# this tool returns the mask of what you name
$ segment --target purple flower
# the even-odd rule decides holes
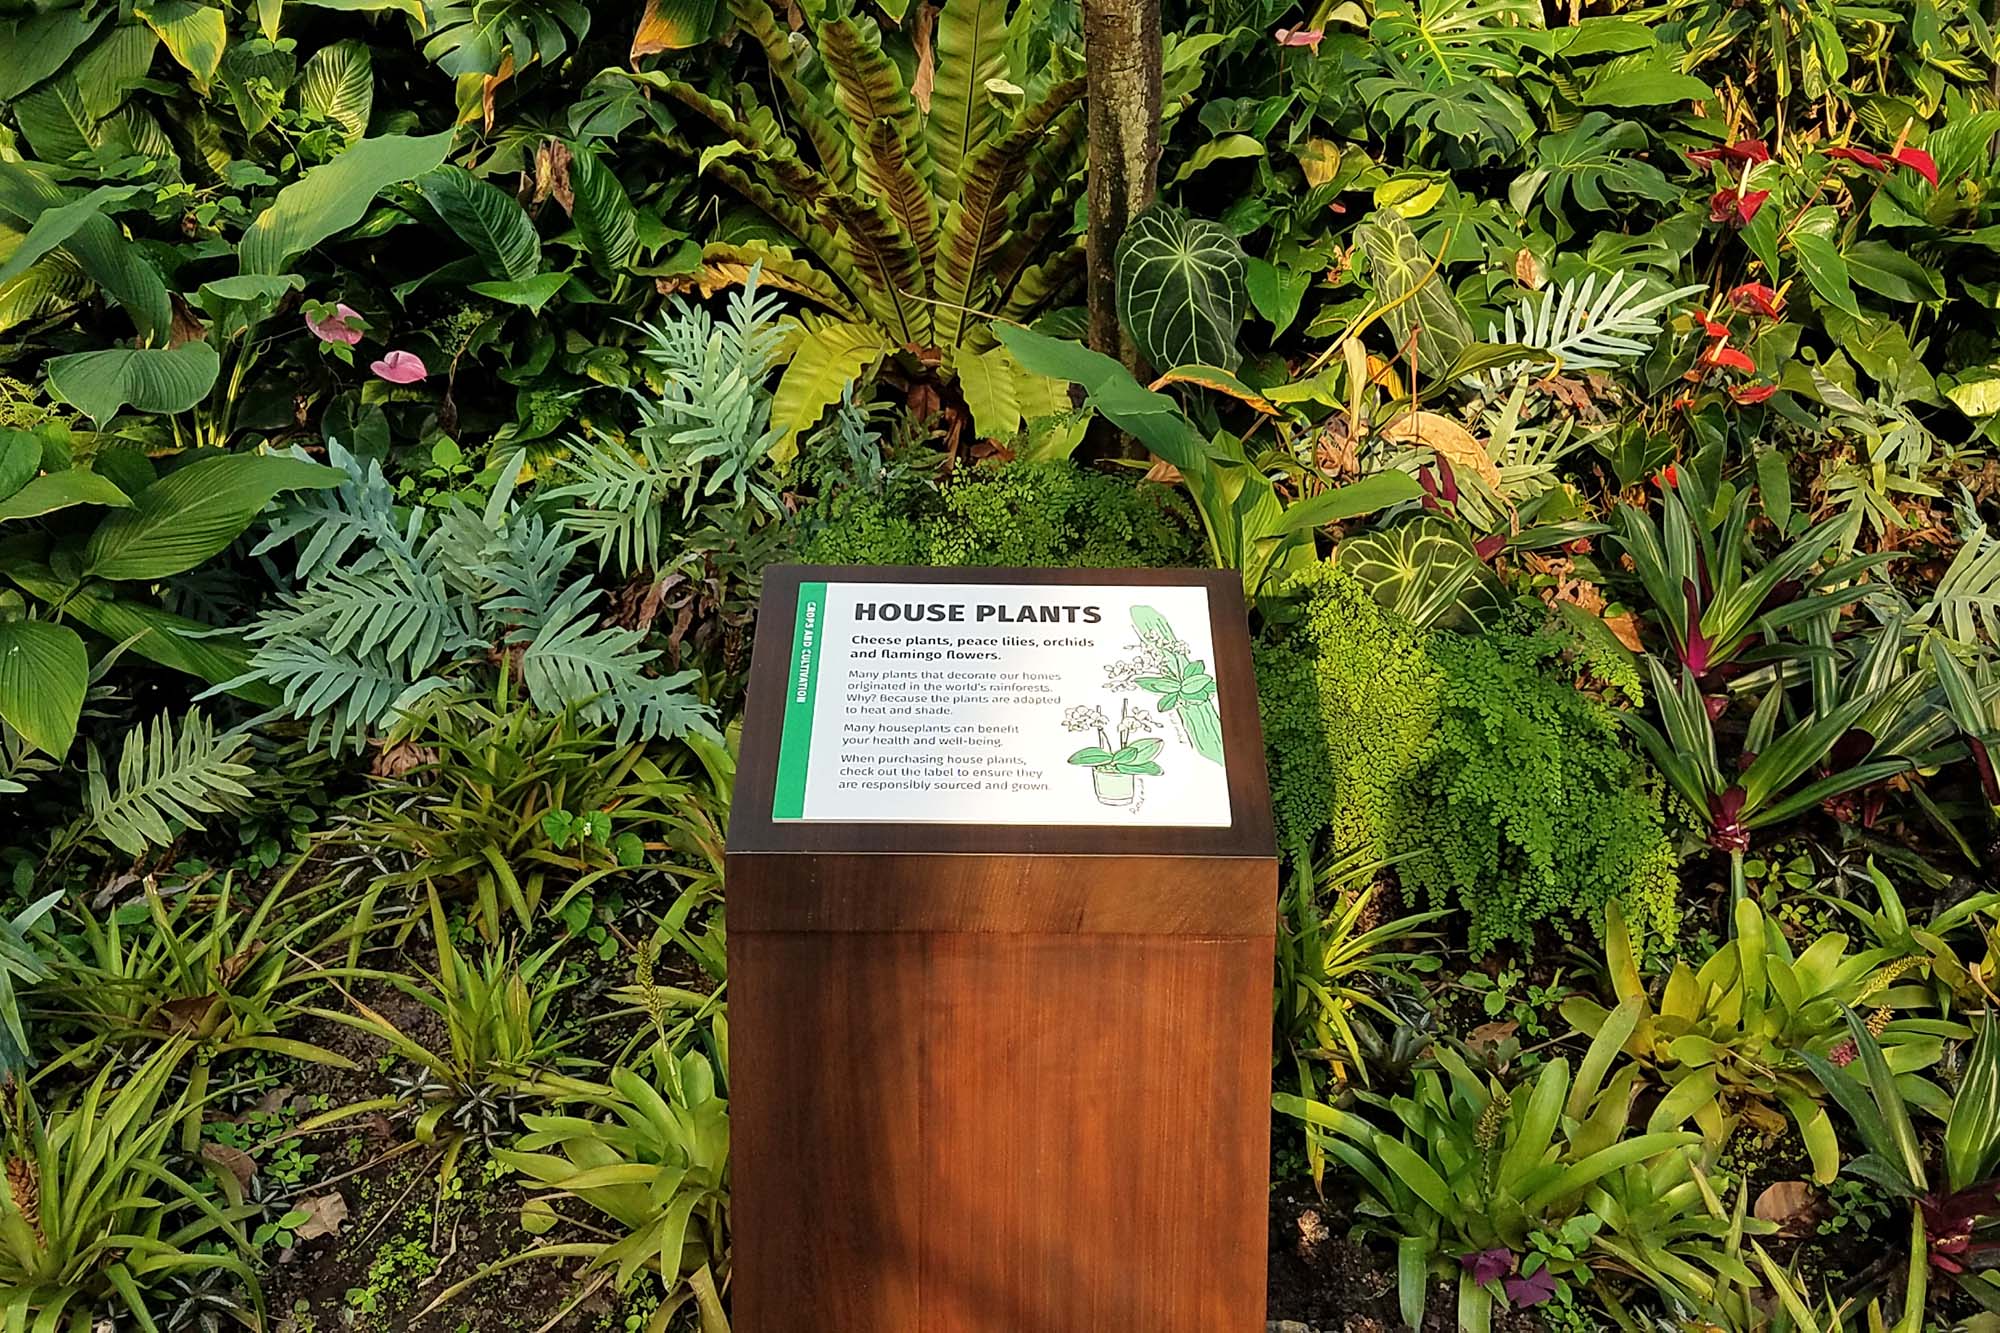
[[[1463,1269],[1471,1274],[1475,1282],[1482,1285],[1501,1278],[1515,1270],[1515,1260],[1513,1254],[1505,1248],[1494,1248],[1483,1251],[1470,1253],[1461,1256],[1459,1261]]]
[[[380,359],[372,363],[370,368],[380,379],[397,384],[409,384],[421,381],[427,377],[428,372],[422,359],[410,352],[399,350],[390,350]]]
[[[1555,1280],[1548,1268],[1544,1267],[1525,1277],[1509,1277],[1504,1280],[1503,1287],[1509,1301],[1517,1308],[1531,1307],[1549,1299],[1555,1294],[1556,1286]]]
[[[337,303],[329,313],[323,305],[315,304],[307,308],[305,321],[310,331],[323,342],[352,346],[358,344],[363,336],[363,321],[359,313],[344,303]]]

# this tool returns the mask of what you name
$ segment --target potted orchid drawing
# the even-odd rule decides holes
[[[1154,722],[1143,709],[1135,709],[1122,700],[1115,734],[1103,709],[1094,707],[1073,707],[1064,714],[1064,727],[1069,731],[1097,733],[1097,744],[1085,746],[1069,756],[1068,764],[1091,768],[1094,792],[1099,803],[1112,806],[1131,805],[1138,799],[1140,777],[1161,775],[1163,770],[1156,758],[1164,744],[1163,739],[1149,734]]]

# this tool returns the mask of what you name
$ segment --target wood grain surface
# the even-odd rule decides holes
[[[787,635],[761,635],[756,647],[727,864],[732,1122],[732,1321],[737,1333],[1257,1333],[1263,1326],[1270,1078],[1270,993],[1277,876],[1247,640],[1234,576],[1143,571],[810,570],[791,567],[768,578],[763,623],[789,627],[800,578],[1024,582],[1203,582],[1210,585],[1233,822],[1226,830],[775,823],[769,817]]]

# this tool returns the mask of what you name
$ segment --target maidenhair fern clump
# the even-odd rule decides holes
[[[1413,629],[1380,607],[1348,574],[1329,563],[1304,572],[1286,589],[1297,618],[1267,631],[1257,650],[1259,688],[1279,833],[1289,854],[1304,856],[1326,843],[1334,854],[1393,859],[1407,897],[1437,906],[1464,905],[1475,953],[1506,941],[1530,944],[1541,922],[1567,935],[1580,920],[1597,930],[1607,901],[1620,899],[1632,923],[1666,943],[1678,932],[1674,865],[1658,798],[1647,789],[1639,762],[1622,746],[1613,711],[1574,689],[1561,664],[1567,643],[1555,634],[1497,631],[1476,637]]]
[[[1063,461],[1037,462],[1014,461],[962,469],[943,485],[890,488],[876,494],[849,489],[824,497],[807,519],[812,536],[806,541],[805,558],[814,562],[965,567],[1050,567],[1103,568],[1152,567],[1204,563],[1197,524],[1184,501],[1167,486],[1130,482]]]
[[[257,681],[283,694],[282,712],[309,724],[311,741],[358,747],[371,734],[389,727],[432,695],[475,686],[505,663],[536,707],[549,714],[574,709],[584,721],[611,729],[621,742],[636,736],[659,738],[708,728],[705,708],[688,690],[697,673],[649,674],[657,651],[641,647],[641,631],[603,622],[602,595],[587,575],[571,576],[568,569],[584,544],[513,501],[518,463],[508,464],[483,512],[457,502],[445,510],[416,508],[400,516],[393,489],[376,462],[363,463],[329,440],[328,460],[348,473],[344,486],[302,499],[272,521],[260,555],[297,539],[296,587],[253,623],[247,635],[257,646],[247,672],[221,689]]]

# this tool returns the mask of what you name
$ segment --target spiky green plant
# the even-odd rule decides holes
[[[233,1315],[248,1330],[261,1327],[262,1301],[255,1275],[243,1258],[250,1250],[238,1223],[255,1209],[233,1196],[235,1177],[217,1178],[226,1200],[220,1203],[174,1170],[164,1156],[168,1138],[185,1108],[185,1097],[169,1097],[166,1088],[190,1050],[185,1041],[166,1044],[120,1084],[108,1062],[75,1098],[45,1113],[25,1087],[16,1086],[0,1132],[0,1161],[4,1161],[4,1192],[0,1192],[0,1327],[37,1333],[89,1333],[108,1308],[112,1326],[158,1333],[180,1283],[210,1272],[225,1274],[245,1293]]]

